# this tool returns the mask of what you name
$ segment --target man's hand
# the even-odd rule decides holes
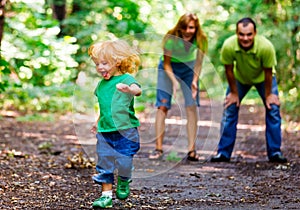
[[[239,107],[239,99],[238,94],[230,93],[226,96],[225,101],[225,109],[231,105],[232,104],[236,103],[236,106]]]
[[[278,98],[278,96],[274,94],[271,94],[267,96],[266,99],[266,105],[268,109],[271,109],[271,104],[274,104],[280,106],[279,96]]]

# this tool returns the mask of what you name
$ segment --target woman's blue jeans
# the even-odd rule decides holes
[[[238,118],[239,108],[236,104],[232,104],[224,110],[222,119],[221,124],[221,136],[220,141],[218,145],[218,154],[222,154],[228,158],[230,158],[233,150],[236,138]],[[266,139],[267,153],[269,158],[277,154],[281,154],[281,149],[280,151],[282,137],[281,134],[281,124],[280,107],[272,103],[270,110],[266,108],[266,114],[265,118],[266,128],[265,135]],[[245,85],[237,81],[237,85],[240,103],[244,97],[248,92],[253,85]],[[254,85],[256,88],[265,105],[265,83],[263,82]],[[278,95],[278,88],[277,84],[276,77],[273,76],[272,83],[272,93]],[[227,96],[230,92],[230,89],[228,86],[226,94]]]
[[[123,180],[127,180],[131,178],[132,170],[133,166],[132,161],[134,156],[140,148],[139,135],[137,128],[129,128],[131,129],[121,130],[121,131],[97,133],[97,143],[96,148],[98,159],[96,167],[98,174],[92,177],[95,182],[99,184],[104,183],[114,183],[114,172],[117,168],[118,174]]]

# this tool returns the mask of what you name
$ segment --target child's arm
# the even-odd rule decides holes
[[[93,126],[92,125],[91,132],[94,134],[98,133],[97,132],[98,122],[100,118],[100,115],[97,120]]]
[[[129,86],[125,84],[121,83],[118,83],[116,86],[116,88],[120,91],[125,93],[129,93],[136,96],[140,96],[142,91],[140,87],[136,84],[132,84]]]

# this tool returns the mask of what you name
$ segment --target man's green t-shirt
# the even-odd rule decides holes
[[[263,67],[269,68],[273,68],[273,76],[276,72],[275,69],[276,63],[277,65],[275,50],[273,44],[263,36],[256,35],[254,39],[254,44],[253,48],[247,51],[244,50],[239,46],[237,37],[238,36],[234,35],[225,40],[221,50],[221,62],[224,64],[234,64],[234,74],[236,79],[243,84],[248,84],[250,85],[263,82],[265,80]]]
[[[134,97],[132,94],[126,93],[121,92],[116,89],[116,84],[123,83],[128,85],[135,84],[139,85],[135,79],[131,75],[126,74],[111,77],[109,80],[101,80],[98,84],[95,90],[94,94],[97,96],[100,110],[100,118],[98,122],[98,132],[109,132],[127,129],[140,126],[140,122],[135,115],[134,104]]]

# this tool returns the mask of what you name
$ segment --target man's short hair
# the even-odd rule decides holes
[[[241,23],[244,25],[242,26],[246,26],[250,23],[252,23],[254,27],[254,31],[256,31],[256,24],[253,19],[250,18],[250,17],[246,17],[241,19],[236,23],[236,31],[238,29],[238,25]]]

